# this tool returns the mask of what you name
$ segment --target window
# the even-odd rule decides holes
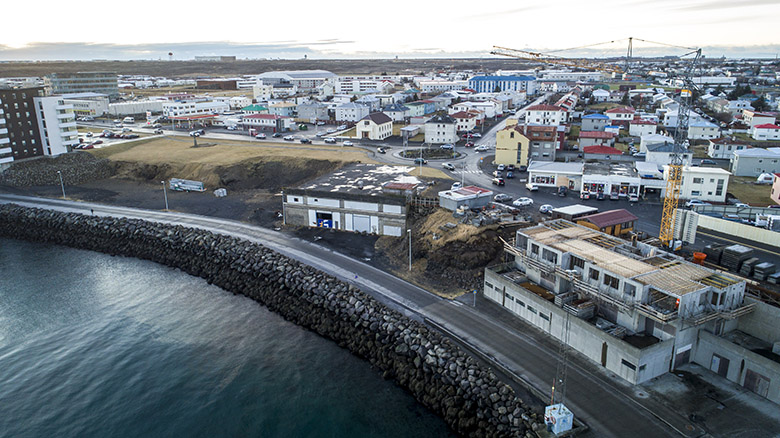
[[[516,302],[519,306],[524,307],[526,307],[526,305],[522,300],[518,299],[517,298]]]
[[[543,319],[549,321],[550,321],[550,316],[546,315],[548,314],[539,313],[539,316]]]
[[[703,182],[703,178],[693,178],[693,184],[702,184]]]
[[[589,273],[589,277],[594,280],[598,280],[599,278],[599,274],[600,274],[598,270],[591,268]]]
[[[571,256],[571,268],[578,267],[581,269],[584,269],[584,259],[579,258],[575,256]]]
[[[608,286],[609,287],[614,289],[618,289],[619,283],[619,279],[618,279],[607,274],[605,274],[603,278],[603,284]]]
[[[636,366],[629,362],[624,359],[621,359],[621,363],[628,368],[635,371],[636,370]]]
[[[631,298],[635,297],[636,290],[635,286],[625,281],[624,286],[624,292],[627,297],[631,297]]]
[[[504,294],[507,300],[514,302],[515,300],[513,296],[506,292]]]
[[[536,309],[533,307],[529,305],[528,307],[527,307],[529,311],[535,314],[537,313]]]
[[[489,282],[485,282],[485,284],[487,287],[492,289],[493,288],[495,287],[490,283]]]
[[[531,247],[531,253],[537,255],[538,255],[539,251],[539,246],[535,244],[532,244]]]

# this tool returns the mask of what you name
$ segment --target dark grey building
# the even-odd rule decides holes
[[[116,99],[119,95],[118,86],[118,75],[114,72],[79,72],[75,73],[53,73],[45,77],[45,81],[46,87],[50,89],[52,94],[65,94],[90,92],[106,94],[112,100]]]
[[[34,87],[32,88],[16,88],[0,89],[0,164],[7,163],[15,160],[39,156],[44,154],[33,98],[43,95],[43,87]]]

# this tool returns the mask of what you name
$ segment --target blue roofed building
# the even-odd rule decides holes
[[[589,114],[582,117],[582,124],[581,131],[604,131],[606,126],[610,123],[610,119],[606,115],[598,113],[593,114]]]
[[[501,91],[517,91],[526,92],[529,96],[537,93],[537,85],[536,78],[531,76],[474,76],[468,80],[469,88],[474,90],[478,93],[491,92],[495,92],[497,88]]]

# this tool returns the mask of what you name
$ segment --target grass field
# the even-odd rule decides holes
[[[728,192],[734,195],[742,202],[755,206],[764,206],[774,204],[770,197],[771,185],[761,185],[753,184],[756,179],[752,177],[738,177],[732,176],[729,181]]]
[[[618,103],[612,102],[602,102],[604,103],[599,103],[586,106],[586,110],[592,110],[603,111],[622,106]]]

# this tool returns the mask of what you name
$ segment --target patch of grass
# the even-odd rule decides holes
[[[603,103],[592,104],[587,106],[586,109],[587,110],[605,111],[614,108],[622,106],[618,103],[612,102],[601,102]]]
[[[362,149],[326,146],[288,144],[282,143],[265,143],[247,142],[213,139],[200,139],[200,144],[208,143],[214,146],[193,148],[191,138],[164,137],[144,139],[134,142],[129,142],[90,151],[96,156],[116,161],[137,162],[147,164],[202,164],[212,166],[232,165],[248,159],[259,158],[279,159],[290,158],[301,158],[348,162],[359,161],[366,163],[374,163]]]
[[[770,199],[771,184],[753,184],[757,180],[752,177],[739,177],[731,176],[727,191],[735,196],[742,202],[756,206],[765,206],[775,203]]]
[[[693,157],[696,158],[709,158],[708,153],[707,155],[708,146],[706,145],[694,145],[693,147],[692,145]]]
[[[441,170],[434,168],[426,166],[422,166],[422,168],[417,167],[413,170],[407,173],[411,176],[420,176],[425,178],[446,179],[451,180],[452,178]]]

